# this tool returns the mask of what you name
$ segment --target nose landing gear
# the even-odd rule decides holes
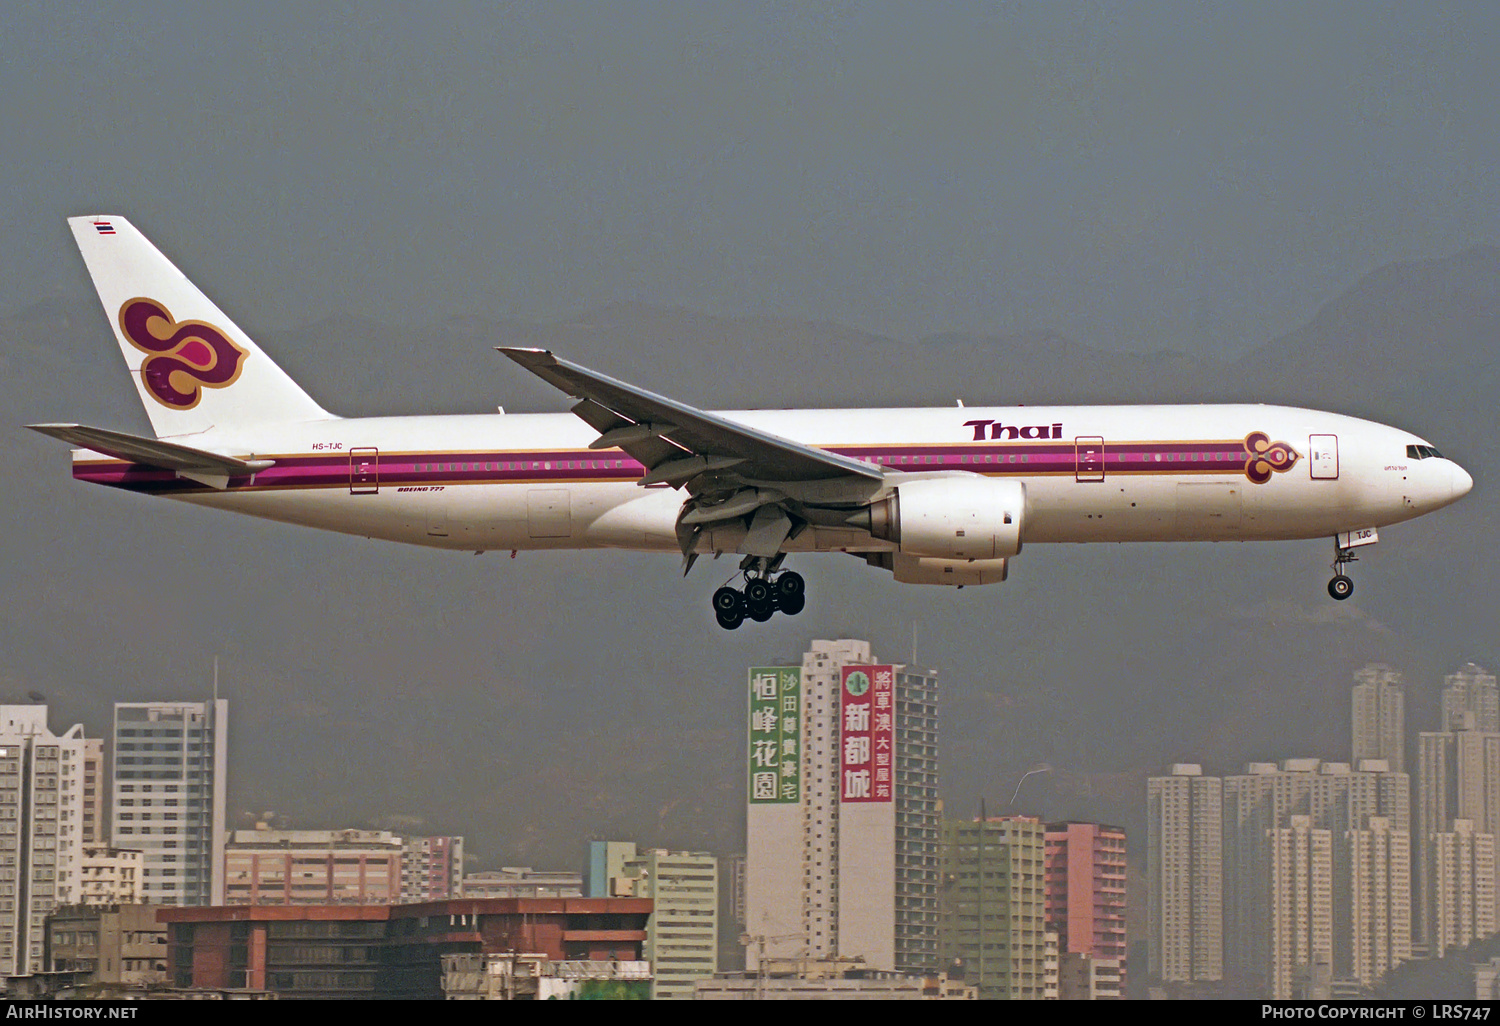
[[[1350,597],[1354,589],[1354,583],[1351,578],[1344,573],[1345,565],[1357,561],[1352,549],[1341,546],[1336,538],[1335,545],[1335,560],[1332,565],[1335,575],[1328,584],[1328,592],[1333,599],[1342,601]]]
[[[744,567],[746,582],[743,592],[727,585],[720,588],[712,596],[717,623],[726,630],[736,630],[747,617],[758,622],[765,622],[778,611],[788,615],[796,615],[805,607],[805,583],[802,576],[793,571],[775,572],[774,565],[766,561],[758,561]]]

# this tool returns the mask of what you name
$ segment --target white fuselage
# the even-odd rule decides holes
[[[1406,520],[1448,504],[1468,491],[1472,480],[1451,460],[1412,452],[1425,441],[1399,429],[1333,413],[1263,405],[1205,405],[748,411],[722,414],[744,425],[881,466],[891,484],[918,476],[965,473],[1019,481],[1025,487],[1024,542],[1255,540],[1325,537]],[[686,494],[665,486],[641,487],[642,466],[618,450],[589,450],[598,433],[569,413],[334,419],[256,427],[253,438],[219,430],[195,436],[194,445],[276,461],[272,467],[218,490],[175,474],[75,451],[74,477],[296,524],[407,543],[466,550],[595,548],[677,551],[676,519]],[[898,547],[855,526],[813,526],[786,542],[785,551],[877,552]],[[720,526],[697,537],[697,552],[737,551],[744,529]]]

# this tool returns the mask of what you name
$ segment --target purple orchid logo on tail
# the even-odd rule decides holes
[[[1273,442],[1265,432],[1253,432],[1244,439],[1246,456],[1245,473],[1251,482],[1261,484],[1268,482],[1274,473],[1283,473],[1292,467],[1301,455],[1287,443],[1279,441]]]
[[[201,400],[203,387],[226,388],[239,378],[248,352],[229,340],[218,327],[199,321],[176,322],[164,306],[150,298],[133,298],[123,304],[119,312],[119,323],[124,337],[136,348],[148,354],[140,370],[146,389],[157,401],[170,408],[182,411],[194,409]]]

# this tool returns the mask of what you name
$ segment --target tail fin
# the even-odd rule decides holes
[[[304,421],[331,418],[233,322],[123,217],[105,215],[68,218],[71,228],[158,438],[277,422]]]

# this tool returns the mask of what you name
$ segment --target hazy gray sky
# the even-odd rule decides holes
[[[253,326],[288,327],[343,310],[410,324],[455,312],[551,319],[614,300],[835,320],[900,337],[1047,326],[1097,347],[1232,353],[1304,323],[1322,302],[1380,263],[1449,253],[1500,236],[1500,114],[1494,56],[1500,5],[1478,4],[1012,4],[609,3],[240,5],[22,2],[6,5],[0,81],[0,177],[5,183],[0,311],[87,285],[61,220],[68,214],[112,211],[132,218],[229,309]]]

